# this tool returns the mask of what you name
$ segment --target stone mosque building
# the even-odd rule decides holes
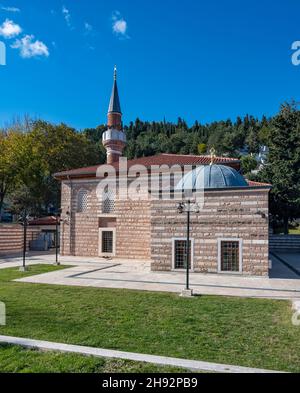
[[[269,272],[269,232],[268,205],[270,185],[247,181],[240,172],[240,160],[222,157],[162,154],[150,157],[144,157],[127,161],[126,171],[122,166],[120,159],[126,144],[126,136],[123,130],[121,109],[117,84],[117,76],[115,70],[112,94],[109,105],[107,130],[103,135],[103,144],[107,152],[107,164],[71,170],[55,174],[55,178],[61,182],[62,188],[61,206],[62,210],[61,241],[61,255],[66,255],[143,260],[151,261],[152,271],[179,271],[185,268],[187,244],[186,235],[186,215],[178,213],[177,204],[181,201],[182,191],[189,191],[192,203],[197,189],[203,190],[203,207],[191,213],[190,240],[190,250],[191,272],[202,273],[233,274],[260,276],[267,276]],[[145,178],[147,198],[119,198],[125,188],[133,187],[138,178],[141,183],[141,178]],[[98,188],[100,182],[108,177],[108,168],[112,168],[117,177],[117,186],[114,192],[105,190],[107,196],[99,195]],[[165,174],[170,172],[169,168],[173,168],[169,189],[170,197],[164,198],[164,190],[151,188],[151,179],[161,179]],[[137,186],[136,195],[140,192]]]

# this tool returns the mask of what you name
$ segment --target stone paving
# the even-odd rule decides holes
[[[16,281],[24,282],[63,285],[102,288],[112,288],[180,293],[185,287],[185,272],[150,272],[150,261],[143,260],[139,261],[120,259],[108,260],[97,258],[61,257],[60,262],[65,265],[70,265],[70,268],[49,273],[24,278]],[[191,273],[190,278],[191,287],[195,294],[217,295],[279,299],[300,300],[300,276],[286,265],[292,263],[294,267],[300,258],[300,254],[284,254],[277,258],[272,255],[273,267],[271,271],[270,278],[235,276],[207,274],[197,274]],[[28,260],[29,264],[44,263],[53,263],[55,259],[53,254],[48,255],[31,255]],[[22,262],[21,258],[10,258],[4,260],[0,258],[0,268],[15,266],[20,266]],[[287,264],[281,263],[282,257]]]

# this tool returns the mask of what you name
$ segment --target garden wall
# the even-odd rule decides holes
[[[23,227],[19,224],[0,224],[0,255],[12,254],[21,252],[23,249]],[[27,248],[28,250],[29,241],[33,240],[37,238],[40,230],[36,228],[32,228],[28,227],[27,234]]]

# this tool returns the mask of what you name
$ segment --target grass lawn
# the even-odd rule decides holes
[[[290,229],[289,232],[289,234],[296,235],[300,235],[300,227],[295,229]]]
[[[171,367],[164,367],[143,363],[130,361],[98,358],[94,357],[89,357],[76,354],[66,354],[55,352],[43,352],[35,350],[26,349],[16,346],[0,345],[0,372],[5,373],[163,373],[180,373],[188,371]]]
[[[6,303],[7,311],[7,326],[0,328],[0,334],[98,347],[199,360],[279,370],[300,371],[300,327],[293,326],[291,322],[292,313],[290,302],[259,299],[230,298],[213,296],[205,296],[192,299],[181,298],[175,294],[141,292],[137,291],[55,286],[12,282],[11,280],[25,276],[41,273],[55,268],[44,266],[32,266],[30,272],[22,273],[14,269],[0,270],[0,300]]]

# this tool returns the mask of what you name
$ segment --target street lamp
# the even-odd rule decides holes
[[[56,260],[55,264],[58,266],[62,265],[61,264],[58,259],[59,254],[58,249],[59,249],[58,245],[58,241],[59,237],[58,228],[61,223],[65,224],[70,225],[71,215],[71,214],[68,207],[68,209],[66,212],[66,217],[65,219],[61,218],[62,209],[61,208],[57,210],[55,214],[55,223],[56,227],[55,234],[55,242],[56,256]],[[62,244],[60,244],[60,249],[62,249]]]
[[[60,263],[58,259],[58,227],[60,223],[62,220],[60,218],[60,214],[61,210],[57,210],[55,214],[55,223],[56,227],[55,234],[55,241],[56,259],[56,265],[59,266],[60,264]]]
[[[27,242],[27,229],[29,216],[27,213],[26,209],[25,208],[20,216],[19,221],[22,223],[23,227],[23,263],[19,270],[23,272],[27,271],[28,269],[28,267],[26,265],[26,260]]]
[[[183,290],[181,296],[188,297],[193,296],[193,290],[190,289],[190,217],[192,212],[197,213],[199,212],[199,208],[198,205],[190,200],[187,200],[187,202],[184,202],[178,203],[177,208],[179,214],[184,214],[186,211],[187,215],[187,236],[186,257],[186,287],[184,291]]]
[[[59,234],[58,229],[60,224],[63,223],[69,224],[70,217],[70,213],[68,210],[66,213],[67,218],[66,219],[62,219],[61,217],[62,209],[58,209],[55,213],[55,223],[56,227],[55,234],[55,242],[56,256],[56,260],[55,264],[60,267],[60,263],[58,259],[58,255],[59,255],[58,251],[59,249],[58,244]]]

